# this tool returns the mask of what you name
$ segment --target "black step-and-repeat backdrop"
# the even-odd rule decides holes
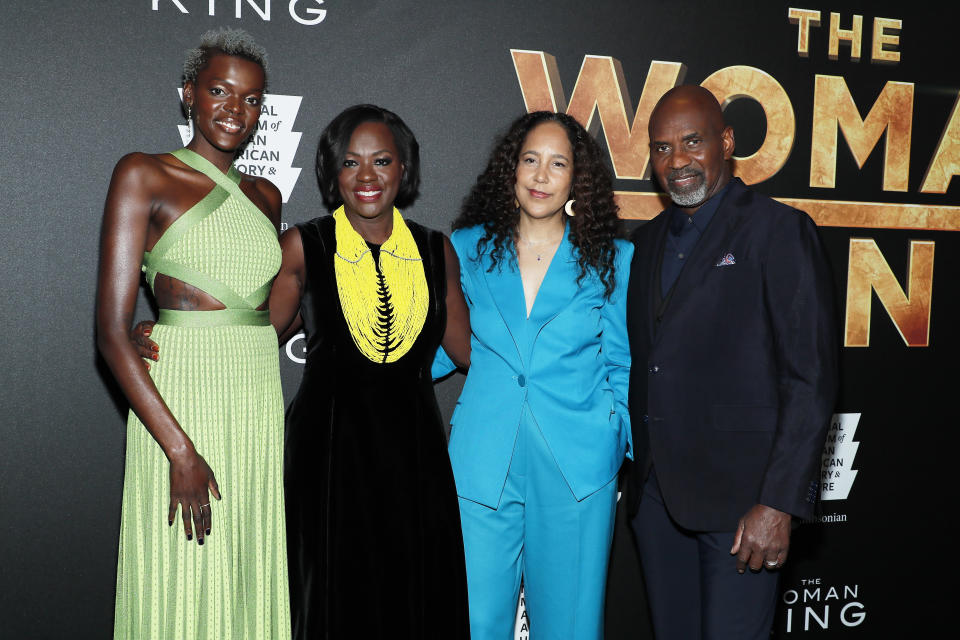
[[[125,405],[95,352],[92,320],[102,202],[115,160],[134,149],[157,152],[179,147],[184,133],[178,95],[182,55],[207,28],[228,25],[248,29],[270,52],[270,90],[259,129],[238,163],[243,171],[269,177],[283,192],[286,225],[323,213],[312,169],[320,129],[346,105],[375,102],[400,113],[420,139],[424,168],[423,194],[408,216],[446,230],[499,131],[526,109],[566,110],[591,127],[610,154],[623,215],[637,225],[662,208],[647,163],[646,118],[660,94],[680,82],[704,84],[722,100],[737,135],[737,173],[759,190],[809,212],[819,224],[832,261],[843,328],[842,390],[823,458],[823,513],[798,529],[783,580],[775,637],[881,637],[951,628],[952,543],[956,453],[946,444],[955,421],[960,209],[960,89],[956,66],[956,8],[934,13],[928,3],[685,1],[143,0],[68,2],[18,0],[0,7],[3,143],[0,177],[4,221],[0,269],[5,298],[0,308],[0,457],[0,636],[8,638],[101,638],[110,636],[123,462]],[[611,565],[607,638],[649,637],[637,558],[620,517]],[[287,399],[298,385],[304,342],[296,338],[280,350]],[[449,414],[463,379],[456,376],[438,386],[442,409]],[[138,315],[153,313],[144,296]],[[518,637],[528,636],[521,613]]]

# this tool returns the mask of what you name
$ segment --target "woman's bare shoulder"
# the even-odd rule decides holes
[[[114,181],[125,182],[138,182],[145,187],[156,182],[161,182],[171,179],[179,168],[176,159],[168,153],[153,154],[142,152],[131,152],[120,158],[115,167],[113,173]]]

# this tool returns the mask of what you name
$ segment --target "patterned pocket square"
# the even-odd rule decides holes
[[[719,267],[732,265],[736,264],[736,262],[733,254],[727,251],[721,258],[715,265],[715,266]]]

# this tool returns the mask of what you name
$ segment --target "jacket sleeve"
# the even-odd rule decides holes
[[[437,350],[432,366],[431,371],[432,377],[435,381],[446,376],[456,370],[456,366],[449,357],[441,345]]]
[[[763,274],[765,303],[774,341],[779,392],[779,414],[773,445],[764,476],[758,502],[803,518],[812,517],[814,505],[818,497],[821,460],[825,437],[837,392],[838,335],[831,272],[814,223],[805,213],[794,211],[776,217],[767,250]]]
[[[616,411],[620,420],[621,427],[627,435],[627,457],[633,459],[632,431],[628,406],[628,394],[631,358],[626,323],[626,309],[628,281],[633,253],[633,244],[618,240],[615,273],[615,288],[610,297],[601,308],[602,329],[600,339],[602,356],[606,365],[608,378],[613,391]]]

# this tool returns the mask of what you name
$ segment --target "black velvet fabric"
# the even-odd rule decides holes
[[[421,255],[431,298],[426,323],[410,351],[394,363],[379,364],[369,361],[356,349],[344,320],[337,292],[333,264],[335,249],[334,220],[325,216],[300,225],[307,276],[301,310],[307,335],[306,363],[301,386],[288,411],[285,457],[285,480],[293,636],[299,640],[363,638],[469,638],[464,556],[457,497],[430,370],[445,324],[445,285],[442,235],[408,221]]]

